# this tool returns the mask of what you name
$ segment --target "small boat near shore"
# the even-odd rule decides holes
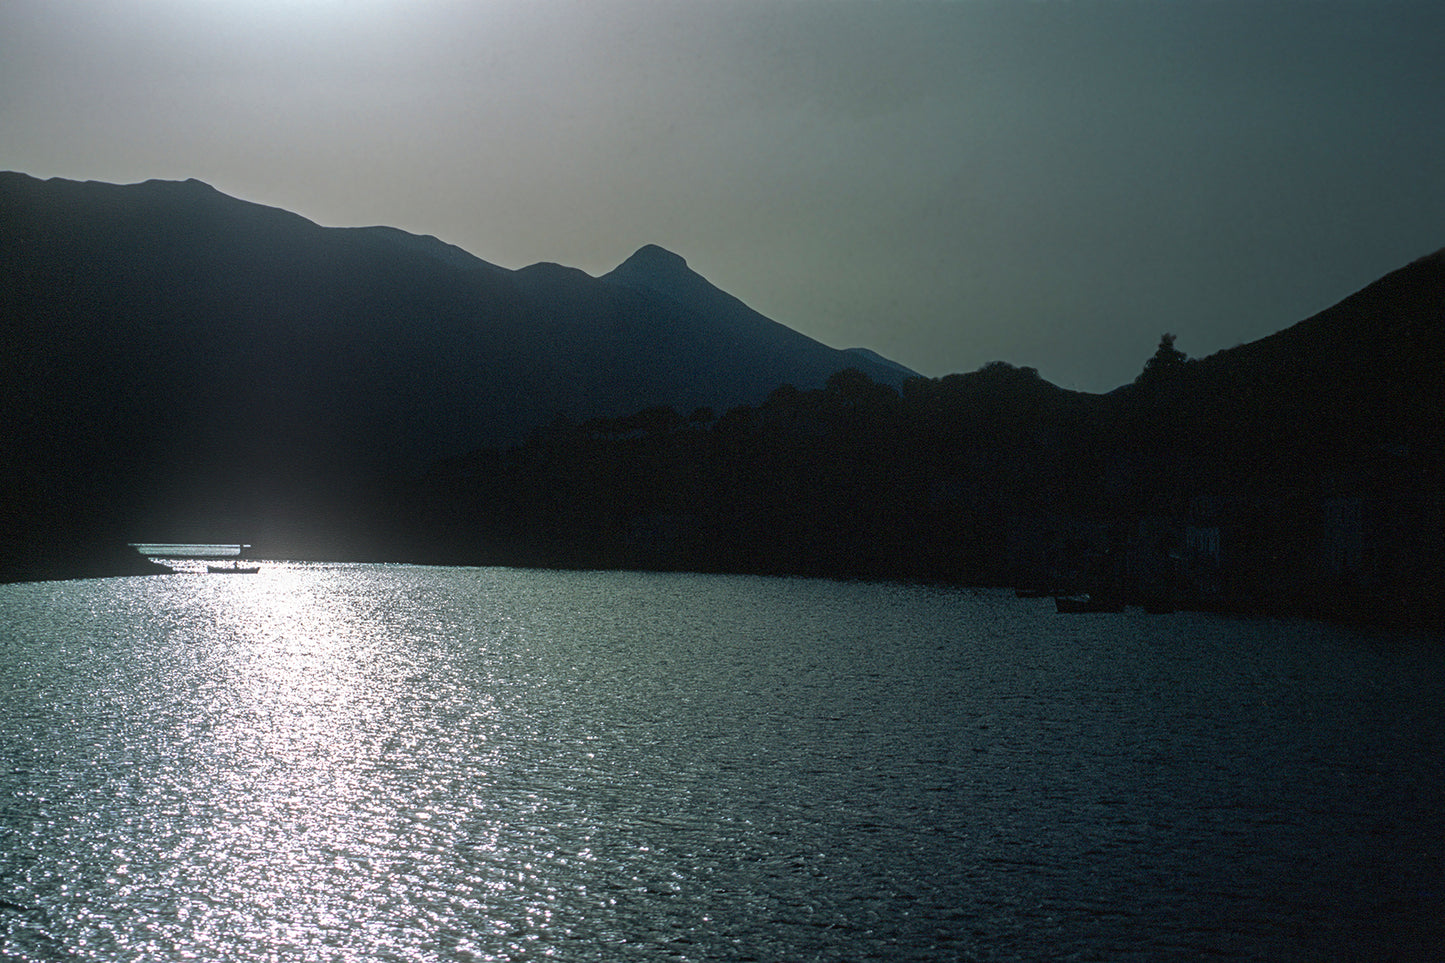
[[[1124,611],[1125,605],[1121,598],[1083,594],[1071,596],[1055,596],[1056,612],[1062,614],[1105,613],[1119,613]]]

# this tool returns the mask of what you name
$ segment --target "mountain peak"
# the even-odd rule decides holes
[[[661,294],[684,301],[701,286],[710,287],[707,282],[690,270],[685,259],[655,244],[648,244],[640,248],[617,268],[603,276],[602,280],[627,287]]]
[[[184,180],[178,180],[154,178],[142,182],[139,187],[155,191],[167,191],[182,194],[187,193],[193,195],[219,195],[221,192],[211,185],[196,178],[188,178]],[[99,183],[92,181],[85,183],[92,184]]]
[[[671,272],[687,270],[688,266],[684,258],[655,244],[647,244],[640,248],[618,267],[618,271],[628,268],[635,270],[644,270],[650,273],[666,271]]]

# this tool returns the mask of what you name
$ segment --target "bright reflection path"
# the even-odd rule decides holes
[[[203,794],[217,801],[196,862],[206,879],[193,881],[206,896],[198,908],[214,928],[218,950],[235,934],[283,959],[314,952],[367,960],[382,952],[428,958],[423,948],[461,952],[473,937],[452,923],[458,913],[489,930],[505,932],[516,909],[508,907],[505,918],[489,922],[485,888],[456,877],[456,830],[473,812],[470,761],[485,753],[485,732],[467,724],[476,707],[448,702],[448,685],[417,687],[414,646],[434,645],[414,622],[414,606],[399,630],[386,617],[392,600],[372,584],[353,586],[351,571],[264,567],[261,577],[210,581],[215,640],[227,653],[206,712],[211,729],[203,772],[211,784]],[[431,773],[439,745],[455,744],[443,757],[454,771]]]
[[[1445,806],[1445,648],[1297,623],[1251,623],[1197,615],[1072,618],[1007,593],[791,579],[263,563],[259,575],[187,575],[0,586],[0,961],[138,963],[142,961],[897,960],[1431,959],[1445,943],[1445,850],[1437,818]]]
[[[36,667],[49,689],[65,686],[58,717],[37,691],[31,710],[71,736],[72,765],[35,791],[41,819],[75,850],[34,884],[80,907],[74,922],[82,934],[63,947],[80,959],[231,959],[240,946],[251,959],[432,959],[439,951],[465,958],[481,934],[507,934],[546,910],[509,901],[526,869],[489,879],[470,865],[478,858],[501,863],[489,849],[498,829],[473,834],[462,828],[482,804],[490,696],[465,697],[442,666],[418,666],[416,653],[436,649],[415,598],[397,599],[384,570],[265,563],[259,576],[189,575],[134,581],[135,597],[91,599],[63,625],[36,625],[35,631],[58,638],[54,657],[80,662]],[[71,591],[99,593],[108,583],[70,583]]]
[[[223,674],[216,680],[206,707],[211,730],[207,764],[200,770],[213,782],[207,795],[219,802],[200,862],[208,872],[208,898],[231,918],[217,921],[283,953],[306,946],[309,935],[331,933],[329,942],[352,940],[348,911],[357,896],[336,885],[368,874],[399,828],[377,824],[367,813],[388,795],[379,762],[385,751],[380,725],[392,715],[386,678],[387,654],[366,631],[365,612],[337,586],[335,576],[270,567],[256,579],[224,578],[205,583],[213,592],[215,641],[227,651]]]

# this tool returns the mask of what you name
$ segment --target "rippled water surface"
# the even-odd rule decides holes
[[[28,960],[886,960],[1445,959],[1445,649],[1438,641],[1375,636],[1301,622],[1242,621],[1195,615],[1055,616],[1050,604],[993,592],[795,579],[269,564],[256,576],[191,575],[0,586],[0,958]]]

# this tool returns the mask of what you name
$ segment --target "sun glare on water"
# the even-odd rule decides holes
[[[390,874],[378,873],[391,840],[416,814],[388,799],[389,757],[385,720],[394,714],[380,642],[369,630],[365,606],[345,591],[344,572],[322,572],[302,566],[265,565],[257,576],[209,579],[219,657],[209,705],[213,721],[208,797],[217,803],[204,843],[212,876],[208,887],[215,907],[231,918],[227,926],[243,928],[273,946],[306,945],[333,920],[337,939],[348,943],[361,935],[351,930],[357,903],[380,896],[351,890],[351,885],[381,887]]]

